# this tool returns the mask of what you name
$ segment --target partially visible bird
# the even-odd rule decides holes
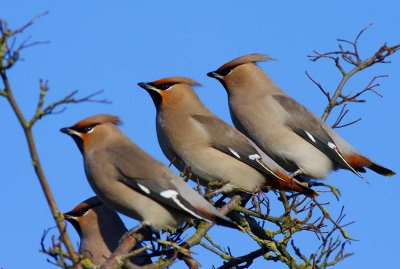
[[[177,227],[184,221],[194,218],[235,228],[238,228],[230,219],[223,215],[170,169],[143,151],[119,130],[117,126],[122,122],[118,117],[106,114],[100,114],[85,119],[68,128],[62,128],[60,131],[69,135],[74,139],[83,156],[86,175],[93,190],[102,202],[116,211],[141,221],[143,225],[148,225],[155,231]]]
[[[198,179],[204,182],[221,180],[228,183],[223,187],[224,192],[241,191],[252,193],[267,186],[280,190],[301,192],[313,198],[317,193],[288,176],[285,170],[278,165],[268,156],[261,157],[259,150],[240,132],[220,119],[206,108],[193,90],[192,85],[199,85],[199,83],[189,78],[183,77],[170,77],[150,82],[137,84],[150,94],[157,110],[156,122],[159,144],[167,157],[181,172],[186,168],[192,175],[192,179]]]
[[[342,169],[350,170],[360,176],[359,172],[365,172],[364,166],[382,175],[388,176],[395,175],[393,171],[375,163],[357,151],[334,131],[323,121],[289,96],[276,85],[255,63],[273,59],[263,54],[250,54],[235,59],[223,65],[215,71],[206,74],[220,81],[228,93],[229,105],[232,120],[235,126],[252,140],[281,166],[295,175],[300,174],[312,178],[325,178],[331,170]]]
[[[120,238],[128,231],[117,213],[106,206],[95,196],[84,201],[68,212],[64,214],[64,218],[73,225],[80,238],[80,242],[79,253],[85,258],[89,258],[95,265],[99,265],[106,261],[117,247]],[[130,258],[130,262],[139,266],[151,263],[151,259],[145,253]],[[139,244],[135,249],[142,247]]]

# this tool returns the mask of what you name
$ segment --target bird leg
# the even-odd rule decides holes
[[[300,175],[304,174],[302,170],[300,168],[291,174],[290,175],[290,176],[292,179],[297,176]]]
[[[205,197],[206,199],[210,199],[221,193],[224,193],[229,191],[230,189],[230,187],[226,185],[229,181],[221,180],[213,180],[215,181],[210,181],[207,186],[206,191]],[[213,191],[211,191],[209,190],[216,188],[220,188]]]
[[[339,202],[339,200],[340,196],[341,198],[341,193],[339,189],[332,185],[326,184],[328,183],[313,181],[309,181],[308,183],[309,187],[318,186],[323,186],[329,188],[330,190]]]
[[[191,172],[190,166],[186,164],[183,170],[184,171],[181,171],[180,175],[181,177],[190,179],[193,175],[192,170]]]
[[[241,200],[241,204],[239,204],[243,207],[245,207],[245,206],[250,199],[255,195],[253,194],[251,194],[243,192],[244,193],[240,193]]]
[[[214,203],[214,206],[220,208],[218,207],[222,207],[223,203],[223,201],[227,196],[225,194],[221,194],[223,195]]]
[[[150,234],[152,233],[148,222],[144,221],[142,223],[135,227],[130,230],[124,234],[122,236],[119,241],[119,244],[121,244],[124,240],[130,236],[136,238],[136,233],[142,229],[147,228],[149,228],[150,232]]]
[[[210,192],[207,194],[205,196],[206,199],[210,199],[218,195],[218,194],[225,193],[230,189],[230,187],[225,185],[226,186],[220,187],[222,188],[217,189],[214,191]]]

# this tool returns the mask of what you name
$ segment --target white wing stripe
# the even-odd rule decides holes
[[[228,147],[229,151],[235,156],[240,159],[240,155],[234,150]]]
[[[315,139],[309,132],[305,131],[305,132],[307,135],[311,140],[311,141],[315,143],[317,141]]]
[[[138,183],[137,184],[141,190],[147,194],[150,194],[150,190],[146,187]]]
[[[204,220],[208,222],[212,222],[210,220],[203,218],[205,217],[200,216],[182,204],[177,197],[178,196],[178,192],[174,190],[167,190],[161,192],[160,195],[165,198],[171,199],[181,208],[185,211],[189,213],[193,216],[199,219]]]

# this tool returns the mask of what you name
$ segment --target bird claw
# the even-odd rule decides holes
[[[302,175],[303,173],[304,172],[300,169],[297,170],[291,174],[290,175],[291,180],[292,179],[299,175]]]
[[[210,192],[205,195],[206,200],[207,199],[211,199],[216,196],[222,193],[226,193],[230,188],[230,187],[225,185],[220,188]]]
[[[180,175],[181,177],[189,179],[192,178],[193,174],[189,165],[185,165],[184,169],[182,169],[184,170],[180,172]]]
[[[310,187],[313,186],[323,186],[329,188],[332,193],[336,198],[339,202],[340,196],[341,198],[341,193],[339,189],[332,185],[326,184],[328,183],[320,182],[310,182],[308,183]]]
[[[141,224],[133,228],[127,232],[122,235],[118,243],[119,244],[120,244],[124,241],[129,237],[131,236],[136,238],[135,236],[138,231],[144,228],[151,227],[148,225],[150,224],[145,221],[144,220]]]

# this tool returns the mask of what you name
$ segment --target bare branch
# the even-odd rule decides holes
[[[332,129],[345,127],[348,126],[349,126],[358,122],[361,121],[361,118],[359,118],[350,122],[343,124],[341,124],[341,123],[343,119],[347,114],[350,111],[345,109],[347,105],[348,104],[344,104],[342,107],[340,112],[335,122],[331,127]]]
[[[329,213],[321,204],[317,202],[315,198],[313,198],[314,201],[317,206],[319,207],[325,218],[329,219],[336,228],[339,229],[339,230],[344,238],[349,240],[353,240],[352,237],[349,236],[343,227],[332,218]]]
[[[92,94],[84,98],[78,99],[74,98],[75,93],[68,95],[63,99],[53,103],[48,106],[42,111],[45,95],[48,90],[47,82],[41,81],[39,99],[36,110],[36,114],[31,121],[27,121],[20,108],[18,103],[14,97],[14,94],[8,77],[7,72],[15,63],[19,58],[21,50],[39,43],[33,42],[29,43],[29,38],[24,41],[17,49],[14,49],[15,39],[11,43],[11,47],[8,45],[10,38],[14,38],[20,34],[33,24],[36,19],[47,14],[47,12],[36,17],[20,28],[16,30],[9,29],[6,21],[0,21],[0,76],[5,88],[0,91],[2,96],[6,98],[11,108],[14,112],[22,128],[27,141],[32,164],[50,209],[58,228],[61,242],[53,245],[54,255],[57,255],[57,265],[72,268],[81,268],[80,259],[77,253],[76,253],[66,232],[63,214],[58,209],[53,195],[40,162],[35,142],[32,131],[32,127],[38,119],[45,115],[51,114],[56,107],[62,104],[77,103],[89,101],[93,101],[91,98],[99,93]],[[64,253],[60,245],[62,241],[68,253]],[[72,266],[67,264],[68,259],[73,262]]]
[[[36,20],[48,14],[48,12],[44,12],[30,20],[30,21],[21,27],[15,30],[9,29],[6,21],[0,20],[0,68],[4,69],[8,69],[12,67],[20,58],[21,51],[27,48],[37,45],[49,43],[46,41],[36,41],[30,42],[30,37],[26,38],[15,50],[16,36],[23,33],[27,29],[33,25]],[[11,38],[11,44],[8,43]]]
[[[239,268],[247,268],[252,264],[255,259],[265,254],[262,248],[258,249],[259,250],[254,251],[242,256],[233,258],[232,257],[230,261],[224,263],[222,266],[218,267],[218,269],[222,269]]]
[[[311,77],[307,71],[305,71],[305,72],[307,76],[320,90],[326,97],[329,103],[331,99],[330,97],[330,93],[328,91],[324,90],[324,89],[321,84],[317,82]]]
[[[111,102],[106,99],[93,99],[93,97],[97,96],[103,93],[103,90],[98,91],[81,98],[74,98],[78,92],[76,90],[67,95],[63,98],[50,104],[43,109],[43,106],[45,95],[49,89],[47,82],[43,82],[41,79],[40,84],[40,94],[35,115],[32,118],[29,122],[29,126],[33,126],[36,122],[38,120],[45,116],[57,114],[62,113],[65,109],[65,108],[59,111],[55,111],[55,109],[62,105],[85,103],[83,102],[97,103],[110,104]]]
[[[362,59],[359,53],[358,43],[360,38],[371,25],[371,24],[359,32],[354,41],[350,41],[342,39],[338,39],[339,45],[339,50],[325,53],[321,53],[314,51],[314,55],[309,55],[310,60],[315,62],[322,58],[333,60],[343,76],[331,98],[329,93],[323,90],[318,82],[313,79],[307,74],[311,81],[318,86],[325,96],[329,95],[328,104],[323,113],[322,120],[326,121],[333,108],[347,102],[365,102],[365,100],[357,99],[360,95],[368,91],[371,91],[380,96],[382,95],[373,89],[379,86],[379,84],[375,84],[375,80],[384,76],[375,76],[364,89],[352,96],[347,96],[341,93],[347,81],[356,73],[377,63],[389,63],[386,59],[400,49],[400,44],[392,46],[387,46],[386,43],[382,45],[372,57],[366,59]],[[349,71],[345,70],[339,60],[341,59],[355,67]],[[345,49],[343,45],[350,45],[351,49]],[[353,124],[359,120],[352,122]],[[339,97],[342,99],[338,101]]]
[[[112,256],[100,266],[100,269],[114,268],[118,268],[118,264],[122,261],[122,262],[130,257],[129,253],[130,253],[133,248],[148,236],[146,231],[145,229],[141,229],[137,231],[135,232],[137,233],[129,233],[129,235],[125,237],[123,241],[119,244],[116,250],[114,251]]]
[[[48,15],[50,13],[47,11],[44,12],[34,17],[24,25],[16,30],[14,32],[13,30],[13,35],[15,35],[19,34],[23,32],[28,28],[32,26],[34,23],[34,22],[43,17]]]
[[[213,225],[213,223],[208,223],[202,222],[198,227],[195,234],[188,239],[182,244],[180,245],[190,247],[197,244],[201,241],[201,239]],[[225,215],[229,213],[236,205],[236,204],[240,203],[241,199],[239,195],[234,195],[236,196],[232,197],[231,201],[226,204],[219,210],[221,213]]]

